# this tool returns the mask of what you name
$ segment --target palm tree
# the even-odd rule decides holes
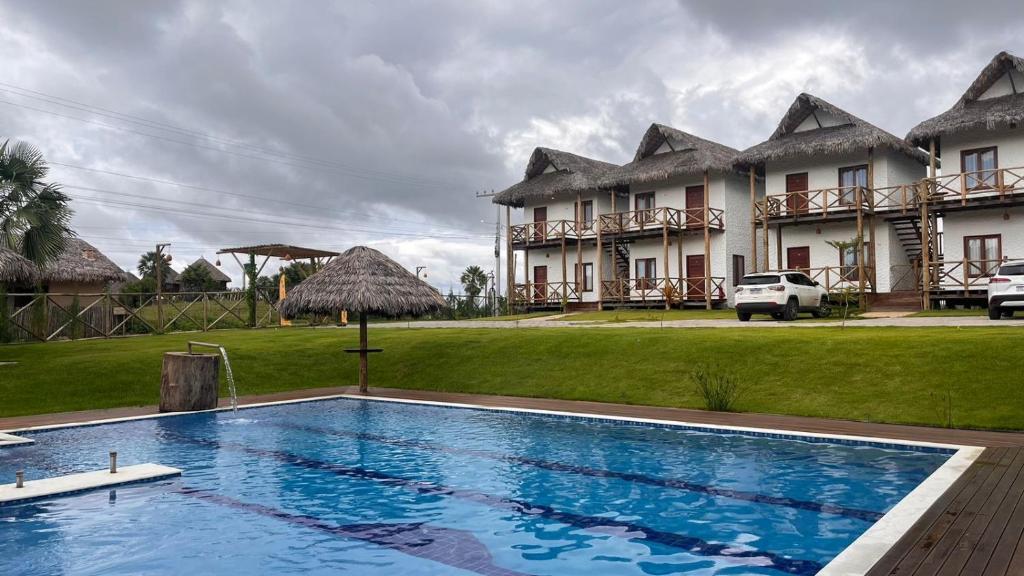
[[[479,266],[473,265],[466,268],[460,277],[460,281],[464,288],[466,295],[469,296],[471,303],[475,303],[477,296],[486,288],[488,280],[487,276]]]
[[[142,278],[156,278],[156,274],[157,268],[156,264],[157,260],[157,253],[154,251],[150,251],[143,254],[140,258],[137,265],[137,271]],[[161,277],[166,281],[169,275],[172,270],[170,265],[171,257],[169,254],[164,254],[162,259],[161,270]]]
[[[69,204],[70,199],[61,192],[58,185],[43,183],[49,169],[39,150],[23,142],[13,143],[6,141],[0,144],[0,245],[14,250],[38,264],[45,264],[57,257],[65,247],[65,240],[74,234],[69,226],[72,214]]]

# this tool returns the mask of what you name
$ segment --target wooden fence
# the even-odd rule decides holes
[[[165,293],[159,296],[154,293],[113,293],[91,294],[30,293],[0,294],[0,342],[71,340],[85,338],[106,338],[122,336],[231,328],[276,326],[281,324],[275,294],[256,290],[256,317],[251,319],[245,291]]]

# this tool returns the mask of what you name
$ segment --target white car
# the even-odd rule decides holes
[[[770,314],[773,318],[790,321],[795,320],[799,312],[809,312],[816,318],[827,317],[832,313],[828,292],[818,283],[801,271],[786,271],[757,273],[744,276],[735,290],[735,307],[739,321],[748,321],[753,313]]]
[[[996,320],[1001,317],[1008,318],[1013,316],[1014,311],[1020,309],[1024,310],[1024,261],[1010,261],[1002,264],[995,275],[989,281],[987,292],[989,319]]]

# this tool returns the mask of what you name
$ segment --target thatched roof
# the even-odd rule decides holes
[[[727,146],[701,138],[671,127],[655,123],[650,126],[640,143],[633,161],[623,166],[611,169],[599,182],[604,186],[622,186],[634,183],[643,183],[666,180],[675,177],[692,176],[702,174],[706,170],[714,172],[729,172],[733,170],[733,164],[738,151]],[[655,154],[666,143],[671,151]]]
[[[53,262],[45,266],[40,273],[41,279],[45,282],[63,282],[102,283],[122,281],[126,278],[125,274],[118,266],[89,243],[79,238],[67,238],[64,251]]]
[[[37,272],[35,265],[30,261],[11,249],[0,247],[0,283],[29,283],[35,279]]]
[[[218,282],[230,282],[231,278],[220,270],[217,266],[202,257],[200,257],[189,266],[201,266],[205,268],[209,271],[212,280]]]
[[[408,314],[418,315],[434,311],[446,306],[446,302],[437,290],[377,250],[363,246],[355,246],[337,257],[321,270],[310,276],[290,292],[281,307],[281,314],[287,318],[306,313],[333,315],[344,309],[350,312],[398,316]]]
[[[526,200],[541,199],[570,195],[597,189],[599,179],[617,165],[570,153],[541,147],[534,150],[527,167],[524,180],[500,192],[493,199],[494,203],[516,207],[522,207]],[[544,173],[549,166],[556,171]]]
[[[866,152],[868,148],[885,148],[905,155],[923,164],[928,164],[927,156],[901,139],[813,95],[801,93],[791,106],[770,138],[766,141],[745,150],[737,158],[738,164],[747,166],[802,157],[823,156]],[[797,127],[818,110],[840,120],[837,125],[796,132]]]
[[[978,100],[989,88],[1005,74],[1013,70],[1024,73],[1024,59],[1017,57],[1006,52],[1000,52],[988,64],[954,106],[944,113],[920,123],[908,133],[907,140],[913,144],[925,147],[932,138],[938,138],[944,135],[979,129],[989,130],[1012,127],[1024,123],[1024,86],[1015,88],[1019,93]]]

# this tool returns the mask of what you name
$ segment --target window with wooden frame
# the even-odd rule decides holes
[[[858,270],[859,258],[862,254],[867,267],[872,266],[870,244],[870,242],[864,242],[859,252],[856,246],[849,246],[840,251],[839,258],[840,274],[843,281],[858,281]]]
[[[997,182],[997,176],[998,160],[996,147],[981,148],[961,151],[961,169],[965,176],[965,183],[967,190],[994,188]]]
[[[576,203],[576,218],[581,224],[584,229],[589,229],[593,224],[594,221],[593,200],[585,200],[580,203]]]
[[[636,213],[637,222],[649,223],[655,221],[655,192],[651,192],[639,193],[634,196],[634,209]]]
[[[635,277],[637,290],[652,290],[655,286],[657,274],[656,258],[639,258],[635,260]]]
[[[582,292],[591,292],[594,290],[593,263],[582,263],[582,265],[576,263],[576,279],[577,285]]]
[[[746,273],[745,262],[745,256],[741,255],[734,255],[732,257],[732,286],[738,286],[741,280]]]
[[[867,188],[867,179],[868,165],[863,165],[840,168],[838,172],[839,198],[840,203],[844,205],[851,206],[855,204],[856,200],[856,187]]]
[[[967,268],[967,276],[972,278],[992,276],[1002,260],[1001,234],[964,237],[964,252]]]

